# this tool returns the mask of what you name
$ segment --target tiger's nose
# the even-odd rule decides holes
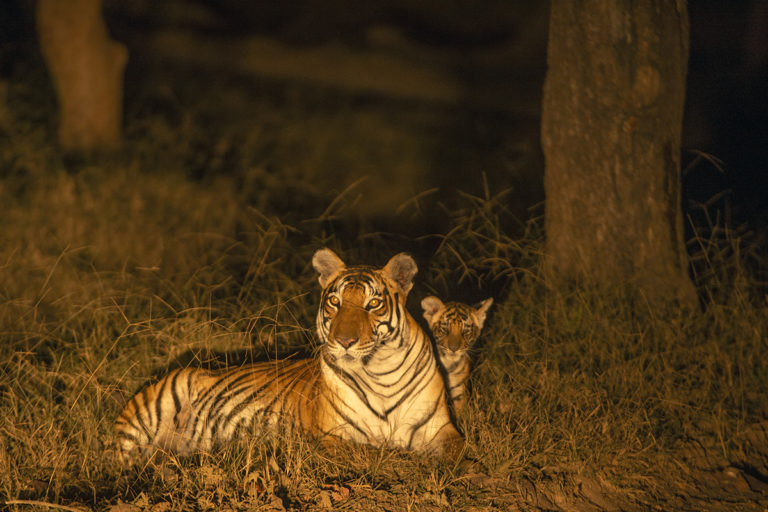
[[[350,348],[349,347],[357,342],[359,338],[355,337],[337,336],[335,338],[336,342],[343,346],[346,349]]]
[[[465,342],[462,336],[458,334],[452,332],[440,341],[441,344],[446,347],[453,351],[465,348]]]

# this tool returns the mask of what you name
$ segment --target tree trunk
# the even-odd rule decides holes
[[[42,53],[50,73],[60,106],[59,141],[64,149],[88,152],[113,146],[119,143],[122,119],[123,75],[128,53],[123,45],[110,39],[101,14],[101,0],[38,0],[36,13],[38,34]]]
[[[548,66],[543,95],[542,142],[545,159],[546,225],[546,269],[555,283],[586,280],[601,284],[632,285],[652,300],[668,298],[689,302],[694,298],[694,289],[687,275],[680,202],[680,147],[688,53],[689,27],[687,9],[684,0],[552,0],[551,5],[548,50]]]

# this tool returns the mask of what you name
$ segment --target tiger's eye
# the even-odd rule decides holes
[[[382,304],[382,301],[380,299],[374,298],[368,302],[368,307],[372,309],[374,309],[378,307]]]
[[[340,302],[339,298],[337,296],[333,295],[331,295],[330,297],[329,295],[328,301],[331,305],[336,306],[338,306]]]

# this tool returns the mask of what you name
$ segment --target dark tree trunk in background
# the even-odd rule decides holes
[[[125,46],[110,39],[101,12],[101,0],[38,0],[36,9],[37,27],[41,50],[53,82],[60,108],[59,140],[64,149],[87,152],[114,146],[120,141],[122,119],[123,77],[127,56]]]
[[[689,38],[689,22],[685,0],[552,0],[551,5],[548,50],[548,66],[543,95],[542,144],[545,157],[546,224],[546,267],[554,283],[586,280],[600,284],[630,284],[652,300],[670,298],[688,302],[694,299],[694,289],[687,275],[680,201],[680,149]]]

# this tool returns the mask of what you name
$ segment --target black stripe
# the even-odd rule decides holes
[[[122,421],[124,426],[116,426],[121,430],[117,431],[127,434],[125,435],[132,435],[125,432],[125,428],[129,428],[136,432],[141,433],[142,431],[146,434],[148,434],[148,430],[146,428],[137,416],[136,411],[130,418],[126,419],[122,416],[116,421]]]
[[[281,414],[283,410],[288,396],[292,388],[295,384],[299,376],[306,372],[301,371],[297,372],[297,365],[292,365],[288,370],[280,374],[273,381],[279,381],[281,377],[291,376],[291,379],[287,384],[283,385],[279,391],[277,392],[266,406],[260,410],[265,417],[271,414],[273,405],[282,397],[283,399],[283,404],[280,409]]]
[[[227,372],[217,375],[220,379],[213,384],[205,388],[196,387],[196,391],[197,397],[192,403],[194,414],[192,419],[191,430],[193,436],[197,436],[199,422],[204,416],[203,411],[208,410],[207,416],[210,416],[210,408],[214,406],[221,392],[226,392],[228,384],[226,379],[235,372]],[[192,372],[190,372],[189,379],[189,388],[191,389]],[[205,425],[200,431],[202,433],[205,429]],[[208,373],[209,377],[212,374]]]
[[[146,400],[145,396],[146,392],[150,387],[146,387],[138,396],[134,398],[136,409],[134,416],[139,425],[138,431],[144,430],[143,431],[150,441],[152,441],[156,433],[151,430],[150,425],[147,424],[142,417],[142,411],[146,409]],[[143,407],[139,407],[139,404],[137,400],[138,397],[142,397],[144,403]],[[148,419],[152,420],[148,413],[147,415]]]
[[[206,416],[208,421],[202,430],[210,429],[211,439],[215,439],[220,429],[219,423],[222,410],[226,408],[242,394],[252,389],[253,384],[252,380],[263,378],[262,374],[266,368],[245,367],[223,373],[220,380],[206,391],[204,401],[198,404],[197,411],[199,417]],[[199,420],[195,419],[195,430]],[[207,407],[207,411],[204,415],[203,412]],[[225,410],[222,414],[229,414]]]
[[[433,377],[437,367],[433,367],[432,372],[427,372],[425,367],[423,367],[416,371],[404,388],[409,388],[402,395],[395,404],[390,407],[386,412],[387,415],[402,404],[406,399],[415,394],[418,385],[427,377],[427,385],[432,377]],[[423,387],[418,389],[419,393],[423,388]],[[414,386],[410,386],[412,382]]]
[[[360,427],[350,418],[341,411],[332,400],[327,399],[327,401],[335,411],[347,424],[351,426],[356,430],[368,440],[369,438],[368,434]]]
[[[131,441],[138,445],[139,443],[139,439],[137,436],[127,433],[123,431],[119,431],[116,433],[116,437],[120,439],[125,439],[123,440]]]
[[[178,394],[177,387],[177,382],[181,372],[176,372],[172,380],[170,391],[174,403],[176,414],[180,411],[182,407],[180,399]]]
[[[413,438],[418,430],[434,417],[439,405],[439,400],[435,400],[435,405],[431,412],[422,419],[422,421],[413,425],[407,448],[410,449],[413,442]]]
[[[463,388],[466,381],[466,379],[456,384],[451,386],[450,389],[452,391],[457,388]]]
[[[155,425],[160,426],[162,422],[163,417],[162,402],[162,398],[169,383],[168,376],[161,380],[158,384],[160,386],[155,396],[154,411],[155,409]]]
[[[305,408],[309,407],[307,402],[317,400],[317,383],[318,381],[317,374],[310,377],[305,383],[299,397],[296,401],[296,410],[298,425],[303,429]],[[310,421],[314,420],[318,416],[308,418]],[[317,404],[313,403],[311,407],[316,408]],[[315,369],[314,364],[311,369]]]
[[[405,375],[411,371],[412,374],[408,382],[403,385],[402,381],[397,381],[391,384],[386,384],[376,383],[381,387],[388,388],[396,385],[406,389],[410,383],[423,369],[427,367],[431,359],[431,352],[430,347],[422,344],[419,354],[415,358],[408,367],[403,369],[402,374]],[[405,363],[407,359],[404,358],[400,365]],[[389,397],[394,396],[395,392],[391,395],[382,395]],[[411,351],[414,345],[408,349]]]
[[[267,379],[266,382],[261,381],[261,385],[254,389],[247,387],[240,391],[244,393],[243,397],[230,395],[226,397],[221,397],[221,400],[217,407],[217,411],[223,409],[226,405],[230,405],[235,399],[239,402],[223,414],[227,415],[222,418],[215,418],[212,412],[209,416],[213,425],[210,427],[212,431],[212,437],[216,436],[221,427],[225,427],[231,420],[235,416],[253,403],[263,391],[269,387],[272,383],[272,379]],[[242,394],[238,391],[237,395]]]
[[[251,400],[257,397],[253,394],[263,391],[270,383],[270,379],[259,372],[252,372],[248,377],[248,382],[242,382],[235,388],[228,386],[213,397],[207,414],[210,420],[215,423],[218,423],[222,417],[228,417],[232,411],[233,404],[240,404],[247,397]],[[214,435],[219,427],[214,425]],[[254,386],[257,386],[254,392]]]
[[[393,369],[380,373],[369,371],[366,366],[366,373],[372,377],[381,377],[395,372],[401,369],[406,362],[410,354],[413,349],[417,344],[413,342],[408,348],[406,352],[398,363]]]
[[[372,413],[381,419],[386,419],[386,415],[379,412],[372,407],[369,401],[366,391],[362,388],[360,383],[349,373],[334,364],[326,358],[325,359],[329,367],[347,386],[353,390],[360,399]],[[369,392],[376,394],[372,388],[368,387]],[[364,379],[362,384],[367,384]]]
[[[292,393],[294,388],[301,382],[303,377],[309,373],[310,369],[308,365],[304,365],[303,367],[297,366],[292,369],[295,373],[292,380],[285,388],[283,392],[283,403],[281,407],[281,411],[284,411],[286,408],[287,402]]]

